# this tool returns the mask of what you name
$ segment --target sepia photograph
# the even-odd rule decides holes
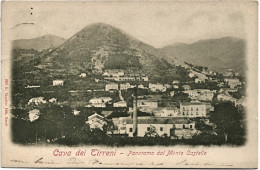
[[[179,2],[175,1],[111,2],[72,1],[56,2],[51,1],[19,2],[2,2],[2,42],[3,46],[2,55],[2,137],[6,139],[2,143],[2,149],[5,144],[27,151],[40,149],[32,155],[47,155],[51,160],[47,161],[42,157],[33,156],[33,165],[19,157],[12,158],[16,153],[12,151],[4,162],[7,167],[118,167],[188,167],[192,168],[209,167],[213,168],[226,167],[257,167],[257,71],[257,37],[257,10],[257,3],[253,1],[237,2]],[[95,159],[90,162],[81,164],[75,159],[70,165],[56,164],[55,158],[71,157],[74,153],[78,156],[102,157],[107,163]],[[219,162],[226,162],[234,154],[229,163],[218,164],[208,163],[204,160],[212,160],[211,148],[216,155],[219,150],[231,149],[231,151],[219,157]],[[157,159],[164,163],[127,164],[127,157],[134,157],[130,160]],[[240,162],[235,155],[246,149],[253,159]],[[170,156],[179,157],[183,155],[190,157],[175,164],[162,161]],[[189,159],[204,157],[203,164],[188,163]],[[119,164],[121,155],[126,157]],[[2,155],[9,151],[4,149]],[[45,154],[49,148],[50,153]],[[144,150],[137,148],[149,148]]]

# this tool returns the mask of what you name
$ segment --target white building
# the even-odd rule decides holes
[[[80,77],[86,77],[86,73],[82,73],[81,72]]]
[[[206,117],[206,105],[205,103],[189,102],[184,102],[180,103],[180,116],[183,117]]]
[[[152,131],[158,135],[161,136],[167,134],[167,136],[173,136],[179,138],[177,139],[188,138],[186,139],[191,138],[196,132],[195,126],[195,122],[193,122],[187,118],[170,118],[150,117],[138,117],[137,131],[137,135],[138,137],[142,137]],[[123,134],[127,134],[131,137],[133,137],[133,120],[130,118],[125,118],[118,122],[117,127],[118,125],[119,132],[122,132]]]
[[[53,86],[63,86],[64,84],[64,80],[53,80]]]
[[[57,99],[56,98],[52,98],[48,100],[50,101],[49,102],[53,103],[57,101]]]
[[[118,90],[118,84],[114,83],[108,83],[110,84],[106,84],[105,89],[105,91],[116,90]]]
[[[163,107],[165,108],[161,108],[153,109],[153,112],[151,112],[155,115],[153,116],[160,117],[178,117],[179,113],[179,109],[176,107]]]
[[[34,110],[30,110],[29,113],[29,121],[32,122],[33,122],[38,119],[41,113],[40,112],[38,109],[32,109]]]
[[[158,102],[155,100],[137,100],[137,107],[140,107],[138,108],[143,107],[154,108],[158,108]]]
[[[179,84],[181,82],[178,80],[173,80],[172,84]]]
[[[33,103],[37,105],[41,104],[45,104],[46,102],[46,100],[44,100],[44,97],[38,97],[34,98],[31,98],[28,103],[28,105]]]
[[[88,121],[86,121],[86,124],[89,124],[90,129],[99,129],[103,131],[104,124],[105,126],[107,123],[104,118],[104,117],[96,113],[88,117]]]
[[[125,84],[120,84],[120,90],[127,90],[132,87],[131,86],[129,83],[128,83],[123,83]]]
[[[127,107],[127,103],[124,101],[118,101],[120,102],[113,103],[113,107]]]
[[[154,92],[158,91],[165,92],[166,91],[166,87],[162,84],[158,83],[157,84],[149,83],[149,89]]]
[[[223,102],[228,101],[229,101],[235,104],[236,106],[236,103],[237,99],[233,97],[228,94],[220,94],[217,96],[217,100],[221,101],[225,101]]]
[[[105,70],[105,73],[104,71],[103,76],[114,77],[119,77],[124,76],[124,71],[122,70],[116,69],[112,69],[110,70]]]

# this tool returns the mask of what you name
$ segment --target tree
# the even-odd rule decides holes
[[[242,107],[236,107],[231,103],[221,103],[217,105],[216,104],[215,109],[210,118],[211,122],[212,122],[216,125],[216,129],[215,129],[218,135],[223,137],[223,142],[232,144],[236,144],[240,145],[244,143],[245,141],[245,109]]]

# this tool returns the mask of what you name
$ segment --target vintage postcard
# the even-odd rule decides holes
[[[257,45],[258,1],[239,1],[33,1],[2,1],[2,49],[1,54],[2,68],[1,83],[2,149],[2,167],[73,168],[240,168],[257,168],[258,128]]]

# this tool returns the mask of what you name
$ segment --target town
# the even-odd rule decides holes
[[[62,113],[61,117],[56,118],[49,116],[50,119],[69,119],[68,122],[78,119],[78,122],[83,122],[88,128],[89,133],[98,130],[102,135],[109,136],[113,138],[152,137],[168,138],[174,141],[191,140],[195,136],[205,133],[205,129],[200,126],[208,127],[211,131],[206,130],[210,135],[217,136],[215,129],[216,125],[210,121],[212,113],[214,114],[214,107],[216,103],[226,103],[234,107],[246,107],[244,91],[245,87],[245,82],[239,74],[230,69],[223,75],[209,70],[186,63],[186,68],[183,67],[188,78],[184,82],[179,79],[174,79],[169,83],[164,83],[150,81],[149,77],[145,74],[137,71],[118,69],[105,69],[100,76],[94,76],[89,73],[85,72],[75,75],[77,84],[71,84],[70,80],[64,78],[54,79],[45,88],[41,84],[33,83],[24,85],[24,90],[33,91],[43,91],[39,95],[31,98],[25,103],[18,106],[20,108],[26,108],[28,116],[23,118],[23,120],[33,123],[43,119],[43,108],[47,109],[56,108],[54,115],[65,107],[67,113]],[[60,132],[51,132],[45,129],[43,134],[39,136],[40,130],[37,129],[32,140],[28,143],[37,143],[45,141],[49,143],[54,143],[61,140],[66,140],[71,134],[65,135],[64,129]],[[79,88],[84,85],[84,81],[88,82],[92,80],[93,88]],[[80,128],[74,122],[72,128]],[[49,133],[55,133],[47,137]],[[76,89],[75,85],[80,85]],[[75,131],[71,133],[79,133]],[[50,112],[50,110],[44,110]]]

